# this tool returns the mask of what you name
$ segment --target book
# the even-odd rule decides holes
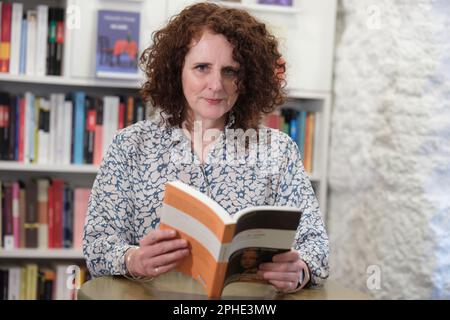
[[[273,5],[288,6],[292,6],[293,4],[293,0],[258,0],[258,4]]]
[[[9,73],[10,61],[11,33],[12,11],[12,3],[2,3],[1,18],[1,22],[0,45],[0,72],[5,73]]]
[[[301,210],[293,207],[261,206],[249,207],[239,211],[232,217],[224,208],[211,198],[192,187],[179,181],[166,183],[159,229],[175,229],[178,233],[179,237],[188,241],[190,249],[190,255],[183,259],[177,266],[177,270],[201,282],[209,298],[217,298],[221,296],[224,287],[233,281],[247,281],[268,283],[257,274],[258,264],[272,261],[272,257],[276,254],[289,251],[293,244],[301,216]]]
[[[107,10],[98,10],[97,31],[96,66],[96,77],[138,79],[139,40],[140,32],[140,13],[136,12],[117,11]]]

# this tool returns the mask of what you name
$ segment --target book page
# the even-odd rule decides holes
[[[231,282],[240,281],[265,282],[257,273],[259,264],[272,261],[273,256],[280,253],[288,251],[292,247],[301,216],[301,210],[294,208],[260,207],[250,208],[243,213],[239,214],[235,234],[230,247],[229,260],[225,277],[225,285]]]

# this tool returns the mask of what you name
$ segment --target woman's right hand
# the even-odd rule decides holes
[[[140,246],[139,248],[133,248],[128,250],[125,255],[126,266],[130,275],[138,276],[155,277],[174,269],[181,260],[189,254],[188,243],[185,239],[176,239],[176,231],[172,229],[167,229],[163,230],[152,230],[139,242]]]

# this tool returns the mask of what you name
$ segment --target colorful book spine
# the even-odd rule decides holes
[[[63,53],[64,41],[65,43],[64,34],[64,9],[62,8],[56,8],[56,14],[55,12],[56,20],[56,56],[54,68],[54,74],[57,75],[62,75],[62,67]]]
[[[26,67],[27,47],[27,42],[28,26],[28,22],[26,16],[22,18],[22,23],[20,39],[20,51],[19,70],[19,74],[25,74],[26,72]]]
[[[20,248],[20,187],[18,182],[14,182],[12,185],[12,210],[13,226],[13,230],[14,248]]]
[[[93,163],[93,159],[95,144],[95,138],[96,118],[96,114],[95,99],[88,97],[86,100],[86,104],[85,108],[87,116],[86,123],[85,133],[84,148],[84,152],[85,156],[84,159],[84,163],[91,164]]]
[[[0,51],[0,72],[5,73],[9,72],[10,57],[11,41],[11,34],[12,12],[12,3],[2,2],[1,19],[1,28]]]
[[[0,92],[0,160],[7,160],[8,156],[8,147],[9,137],[8,132],[10,119],[10,98],[8,93],[4,92]]]
[[[84,133],[86,124],[85,123],[86,116],[85,111],[85,101],[86,97],[84,92],[78,91],[73,94],[74,106],[74,121],[73,130],[74,134],[73,139],[73,164],[83,164],[84,158]]]
[[[103,154],[103,103],[101,99],[96,99],[96,115],[95,138],[94,147],[93,162],[94,164],[99,165],[101,162]]]

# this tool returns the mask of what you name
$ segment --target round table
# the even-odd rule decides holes
[[[204,300],[208,299],[203,288],[200,283],[189,277],[179,272],[169,272],[158,277],[149,282],[135,281],[119,276],[108,276],[91,279],[82,285],[78,292],[78,299],[83,300],[178,300]],[[232,299],[232,300],[247,299],[290,300],[299,300],[372,299],[369,295],[349,289],[336,283],[328,280],[323,287],[302,289],[298,292],[289,294],[281,294],[277,293],[273,286],[265,284],[248,282],[235,282],[228,285],[223,290],[221,300]]]

